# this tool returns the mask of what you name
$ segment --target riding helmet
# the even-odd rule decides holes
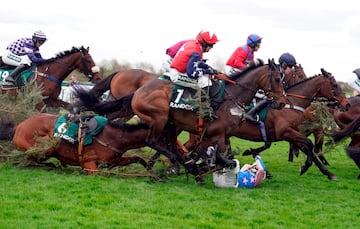
[[[261,44],[262,37],[258,36],[260,35],[254,34],[250,34],[247,39],[247,45],[248,45],[253,48],[256,46]]]
[[[35,42],[39,41],[41,42],[45,42],[47,39],[45,33],[40,30],[36,31],[35,31],[32,37],[33,41]]]
[[[280,65],[283,65],[285,63],[287,66],[292,67],[296,65],[296,60],[294,56],[292,54],[288,53],[284,53],[279,57],[279,61]]]
[[[200,31],[196,38],[197,42],[200,42],[198,43],[211,46],[213,45],[220,40],[217,39],[217,36],[215,34],[208,31],[202,31],[204,30]]]

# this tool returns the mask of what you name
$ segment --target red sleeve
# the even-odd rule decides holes
[[[248,54],[242,47],[240,47],[236,49],[227,62],[226,65],[228,65],[234,68],[241,69],[245,68],[246,66],[246,62]]]

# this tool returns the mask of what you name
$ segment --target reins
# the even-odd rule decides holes
[[[302,99],[311,100],[314,98],[311,98],[301,95],[290,93],[286,93],[287,96],[290,96]]]

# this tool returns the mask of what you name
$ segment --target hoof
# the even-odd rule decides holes
[[[300,176],[304,174],[308,169],[308,167],[302,166],[300,169]]]
[[[166,171],[166,174],[169,175],[178,175],[176,176],[180,175],[180,170],[179,168],[175,166],[173,166],[169,167]]]
[[[328,175],[328,179],[334,181],[338,181],[337,177],[334,175]]]
[[[244,156],[252,155],[252,152],[250,150],[246,150],[241,154]]]
[[[195,179],[196,183],[202,185],[206,184],[205,183],[205,178],[201,176],[196,176]]]

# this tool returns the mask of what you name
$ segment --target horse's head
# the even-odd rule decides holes
[[[266,83],[261,86],[265,92],[265,93],[269,98],[273,98],[275,101],[272,105],[273,108],[282,108],[286,103],[284,87],[283,83],[281,82],[282,74],[279,69],[274,60],[275,59],[268,59],[268,65],[263,66],[265,74],[267,72],[267,74],[268,75],[264,74],[262,78],[262,83]],[[264,88],[268,88],[266,93],[266,91]]]
[[[284,105],[286,101],[284,96],[285,94],[283,85],[281,81],[281,73],[274,61],[275,60],[269,60],[267,65],[260,63],[256,65],[252,65],[240,72],[237,72],[229,76],[232,80],[236,81],[236,83],[243,90],[236,89],[237,92],[242,99],[242,102],[248,103],[247,99],[248,99],[250,95],[250,101],[255,96],[257,89],[262,89],[267,97],[275,100],[275,103],[273,103],[273,106],[279,108]]]
[[[305,80],[307,77],[301,65],[299,64],[298,64],[294,66],[292,72],[291,70],[290,74],[284,74],[283,82],[285,90],[286,90],[287,87],[291,86],[291,85],[301,81]]]
[[[333,100],[337,102],[340,109],[344,111],[348,110],[350,108],[350,104],[348,99],[342,89],[338,84],[333,75],[332,77],[332,74],[326,71],[322,68],[321,69],[322,75],[327,79],[330,81],[332,93],[333,93]]]
[[[99,71],[100,70],[98,66],[97,67],[93,59],[89,53],[89,47],[85,48],[82,46],[83,47],[79,48],[79,52],[81,55],[81,59],[78,60],[76,64],[77,69],[82,73],[86,75],[88,79],[94,83],[95,83],[102,78],[101,77]]]

